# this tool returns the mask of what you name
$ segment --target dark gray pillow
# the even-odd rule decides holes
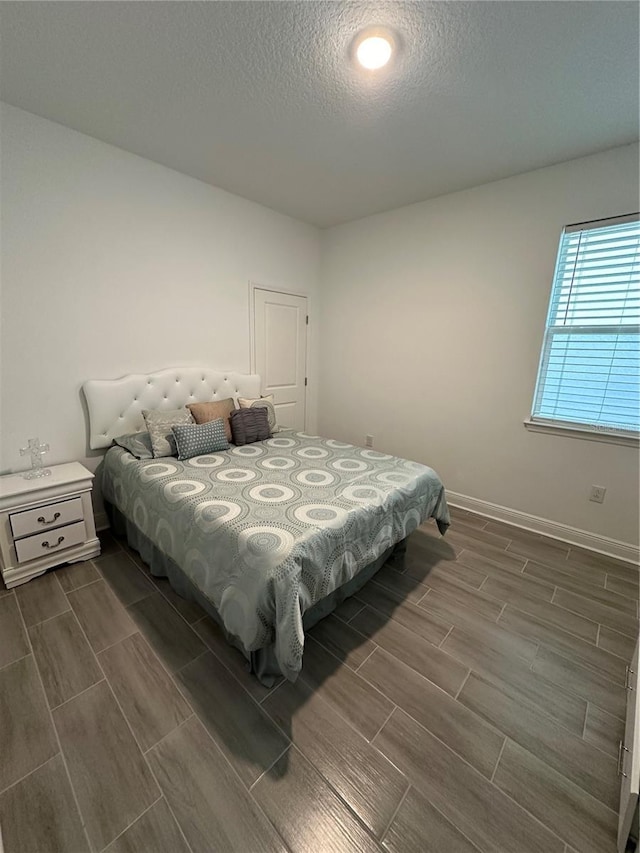
[[[226,437],[224,420],[219,418],[202,424],[178,425],[172,427],[178,453],[178,459],[182,461],[201,455],[229,449],[229,444]]]
[[[270,430],[272,434],[278,432],[279,428],[277,424],[277,417],[274,402],[274,395],[273,394],[255,398],[246,398],[238,397],[238,404],[239,408],[257,408],[264,407],[267,411]]]
[[[234,410],[230,415],[230,420],[233,439],[233,443],[239,446],[268,439],[271,435],[268,418],[268,414],[266,408],[247,408]]]
[[[118,437],[113,440],[115,444],[127,450],[138,459],[150,459],[154,458],[150,434],[146,431],[142,431],[137,433],[129,434]]]

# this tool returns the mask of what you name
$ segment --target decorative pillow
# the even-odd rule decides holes
[[[269,427],[267,412],[263,406],[258,408],[243,408],[233,411],[230,416],[231,426],[234,444],[239,446],[268,439],[271,435]]]
[[[233,398],[227,398],[222,400],[190,404],[187,407],[191,412],[197,424],[202,424],[219,418],[223,419],[226,436],[228,441],[232,440],[231,428],[229,422],[230,413],[235,410],[235,406]]]
[[[193,424],[194,420],[189,410],[185,408],[177,410],[164,411],[158,410],[143,410],[142,412],[151,441],[154,458],[170,456],[175,456],[177,452],[174,437],[171,430],[174,425]]]
[[[178,452],[178,459],[182,461],[201,455],[229,449],[229,443],[226,437],[223,419],[219,418],[202,424],[176,425],[172,429]]]
[[[153,452],[150,435],[146,430],[140,432],[121,436],[114,439],[115,444],[127,450],[138,459],[153,459]]]
[[[238,398],[238,403],[240,408],[258,408],[262,407],[267,410],[269,427],[272,433],[279,431],[273,395],[266,395],[259,398],[252,399],[248,398]]]

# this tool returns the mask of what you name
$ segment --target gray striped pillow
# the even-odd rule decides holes
[[[251,408],[241,408],[231,412],[230,419],[233,438],[233,443],[238,446],[268,439],[271,434],[269,426],[267,410],[263,407],[257,408],[253,407]]]
[[[274,433],[279,431],[273,395],[268,395],[258,398],[238,398],[238,404],[240,408],[264,408],[267,412],[270,432]]]

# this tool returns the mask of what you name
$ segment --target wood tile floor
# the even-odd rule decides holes
[[[431,522],[412,535],[404,563],[386,566],[361,592],[308,633],[301,679],[267,690],[245,671],[243,660],[199,608],[176,595],[166,581],[152,579],[135,554],[105,534],[100,559],[59,568],[13,591],[0,590],[0,823],[6,853],[100,853],[207,853],[211,851],[396,851],[402,853],[614,853],[618,804],[617,745],[623,731],[625,670],[637,637],[638,571],[634,567],[454,509],[452,527],[443,540]]]

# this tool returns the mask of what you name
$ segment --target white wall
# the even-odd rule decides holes
[[[249,317],[249,281],[311,295],[312,336],[319,260],[319,230],[24,111],[2,105],[2,231],[0,473],[28,467],[17,451],[33,435],[51,444],[46,461],[53,463],[77,459],[95,468],[100,457],[87,450],[86,426],[79,388],[87,378],[114,378],[130,372],[146,372],[169,366],[201,365],[248,372],[250,368]],[[315,429],[317,374],[314,341],[310,344],[308,429]]]
[[[622,148],[334,228],[322,236],[322,282],[318,288],[320,237],[316,229],[23,111],[2,106],[2,256],[0,306],[0,473],[27,467],[17,450],[36,434],[51,445],[48,461],[84,460],[94,469],[100,457],[88,451],[80,389],[82,381],[181,364],[249,370],[248,281],[310,294],[312,310],[308,429],[360,443],[371,432],[377,447],[429,463],[439,471],[449,489],[630,543],[638,542],[638,453],[636,449],[526,432],[521,422],[529,413],[559,233],[564,224],[627,212],[638,207],[638,147]],[[587,502],[587,489],[592,483],[608,487],[605,505]],[[314,320],[321,296],[321,342]],[[316,410],[319,372],[321,405]]]
[[[560,231],[564,225],[638,210],[638,146],[631,145],[332,228],[323,234],[319,432],[362,444],[366,433],[374,435],[375,447],[422,461],[437,469],[449,490],[628,543],[638,543],[638,449],[526,431],[522,420],[529,417]],[[591,483],[608,488],[603,506],[587,500]]]

